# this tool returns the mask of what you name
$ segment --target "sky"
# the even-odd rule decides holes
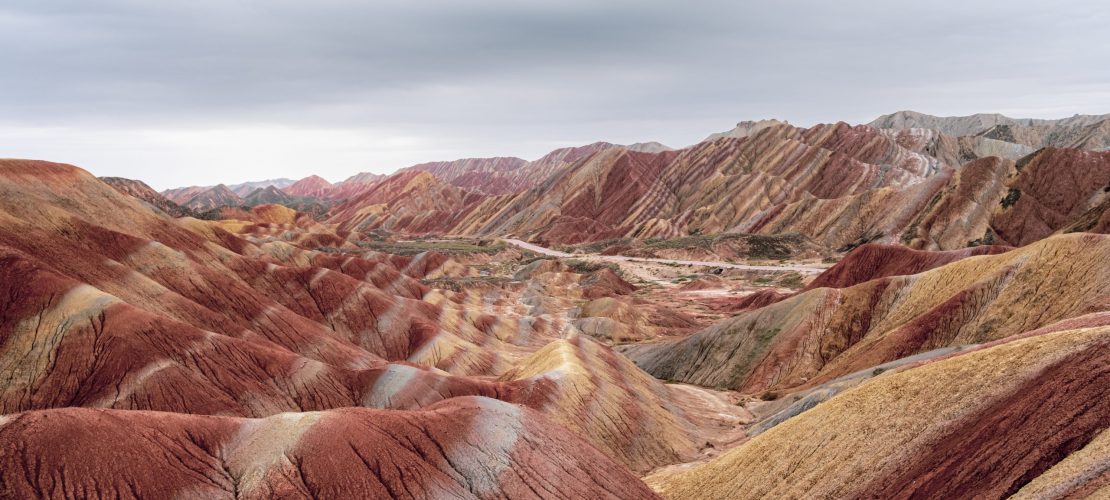
[[[0,157],[35,158],[76,164],[96,174],[139,178],[157,189],[316,174],[335,182],[362,171],[384,173],[425,161],[491,156],[539,157],[552,149],[602,140],[622,144],[653,140],[681,148],[747,119],[780,118],[802,126],[825,122],[865,123],[882,114],[907,109],[940,115],[997,112],[1016,117],[1053,118],[1110,111],[1110,1],[875,1],[473,0],[97,0],[0,0],[0,145]]]

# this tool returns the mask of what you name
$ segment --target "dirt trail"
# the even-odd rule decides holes
[[[564,258],[573,258],[585,260],[595,260],[615,262],[650,262],[654,263],[727,268],[732,269],[763,271],[796,272],[810,274],[819,274],[827,270],[822,267],[817,267],[794,265],[772,266],[739,264],[724,262],[686,260],[632,257],[617,255],[577,254],[571,254],[543,247],[515,239],[501,238],[506,242],[527,250],[550,256]]]

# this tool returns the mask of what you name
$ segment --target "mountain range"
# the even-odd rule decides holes
[[[776,120],[752,121],[679,150],[655,142],[623,146],[604,142],[556,150],[534,161],[505,157],[423,163],[386,175],[363,173],[334,184],[320,177],[156,191],[140,180],[95,176],[76,166],[37,160],[0,160],[0,497],[381,498],[1094,498],[1110,494],[1110,169],[1105,116],[1023,121],[996,115],[944,118],[902,111],[860,126],[841,122],[802,127]]]

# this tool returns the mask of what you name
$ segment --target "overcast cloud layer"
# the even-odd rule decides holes
[[[907,108],[945,116],[997,111],[1011,116],[1051,118],[1110,110],[1110,3],[1100,0],[1077,2],[1013,1],[804,1],[528,1],[180,0],[0,1],[0,156],[37,158],[74,163],[95,173],[143,179],[156,188],[318,174],[335,182],[360,171],[388,172],[416,162],[474,156],[517,156],[533,159],[554,148],[603,140],[619,143],[657,140],[672,146],[685,146],[744,119],[781,118],[803,125],[830,121],[867,122],[881,114]]]

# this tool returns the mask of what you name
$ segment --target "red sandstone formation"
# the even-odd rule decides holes
[[[226,207],[234,207],[244,204],[244,199],[232,191],[226,186],[222,184],[200,192],[190,198],[181,205],[185,207],[200,212]]]
[[[440,252],[398,256],[362,250],[353,234],[330,229],[282,206],[260,206],[245,214],[251,221],[208,221],[169,218],[71,166],[41,162],[4,161],[0,163],[0,214],[5,223],[0,235],[0,337],[8,355],[0,356],[0,403],[5,414],[75,406],[250,417],[358,406],[415,410],[448,399],[471,395],[487,396],[541,410],[625,467],[641,472],[693,456],[693,424],[669,402],[669,388],[644,374],[630,375],[631,364],[584,337],[563,340],[544,354],[531,354],[573,329],[565,319],[537,312],[511,294],[498,298],[435,290],[417,280],[433,276],[451,276],[461,268]],[[581,281],[579,294],[620,295],[632,287],[606,269],[587,276],[562,270],[551,276],[553,290],[570,280]],[[577,391],[586,382],[565,383],[568,374],[589,373],[595,391],[586,399]],[[569,484],[555,494],[577,491]]]
[[[958,250],[933,252],[916,250],[900,246],[868,244],[859,247],[849,253],[834,266],[820,275],[806,287],[806,290],[825,287],[836,288],[844,288],[876,279],[893,276],[916,274],[976,255],[992,255],[1009,251],[1010,247],[987,245]]]
[[[116,177],[101,177],[100,180],[111,186],[121,193],[131,196],[143,201],[173,217],[196,216],[195,212],[189,209],[183,207],[171,201],[141,181]]]
[[[1013,123],[983,117],[935,127],[989,127],[967,136],[900,126],[918,118],[902,116],[883,129],[839,123],[802,129],[781,123],[750,124],[682,150],[601,143],[556,151],[532,163],[510,157],[421,164],[389,176],[361,174],[333,186],[315,176],[284,187],[274,181],[173,191],[200,209],[220,209],[218,222],[174,217],[174,204],[135,180],[94,178],[74,166],[0,159],[0,497],[136,496],[297,497],[651,498],[655,495],[636,476],[670,497],[1081,496],[1105,491],[1109,444],[1107,384],[1110,236],[1072,233],[1110,231],[1110,153],[1046,147],[1026,156],[1023,144],[1052,140],[1097,149],[1101,122]],[[850,252],[802,291],[792,296],[769,290],[708,305],[737,314],[713,325],[650,297],[657,286],[634,287],[610,268],[590,269],[553,259],[528,262],[521,251],[445,242],[425,234],[520,236],[550,243],[612,241],[625,251],[692,252],[771,259]],[[293,208],[298,196],[340,201],[326,222]],[[680,382],[736,390],[774,403],[736,394],[724,398]],[[395,255],[379,251],[406,239],[416,250]],[[763,419],[746,431],[742,415]],[[616,353],[598,341],[623,344]]]
[[[727,387],[753,393],[769,389],[784,390],[806,387],[891,361],[943,347],[987,342],[1029,331],[1065,319],[1110,309],[1110,299],[1101,283],[1110,282],[1110,268],[1104,265],[1110,253],[1110,235],[1063,235],[1000,254],[967,258],[916,275],[883,277],[845,288],[815,288],[763,308],[750,310],[681,340],[621,347],[637,364],[656,377],[710,386]]]
[[[330,198],[331,191],[333,186],[329,181],[315,175],[304,178],[289,186],[282,189],[285,192],[291,195],[305,197],[322,198]]]
[[[1107,196],[1101,192],[1110,181],[1110,153],[1047,149],[1017,162],[963,151],[959,144],[939,144],[940,138],[925,132],[893,132],[841,123],[802,129],[784,124],[771,125],[745,137],[723,137],[681,150],[643,153],[619,147],[584,149],[560,157],[500,171],[476,160],[426,166],[458,186],[458,179],[488,171],[496,196],[480,193],[476,181],[466,180],[465,189],[452,190],[424,181],[419,189],[406,188],[413,169],[400,173],[375,189],[376,194],[352,200],[331,214],[331,221],[349,229],[387,228],[398,232],[479,235],[513,235],[547,243],[574,243],[620,238],[671,238],[693,233],[708,234],[735,232],[769,235],[797,233],[831,249],[846,251],[866,242],[903,243],[922,249],[954,249],[990,243],[1021,245],[1074,226],[1096,231],[1105,209],[1093,212]],[[538,189],[517,191],[499,188],[507,175],[528,177]],[[1022,152],[980,143],[981,154],[994,153],[1015,158]],[[551,176],[541,179],[533,174],[542,164]],[[401,192],[414,194],[409,198],[394,196]],[[974,160],[961,168],[956,161]]]
[[[655,494],[634,476],[575,435],[554,424],[535,411],[484,398],[456,398],[416,411],[386,411],[354,408],[304,413],[283,413],[260,419],[72,408],[31,412],[0,417],[0,466],[5,472],[0,495],[9,498],[119,497],[298,498],[655,498]]]

